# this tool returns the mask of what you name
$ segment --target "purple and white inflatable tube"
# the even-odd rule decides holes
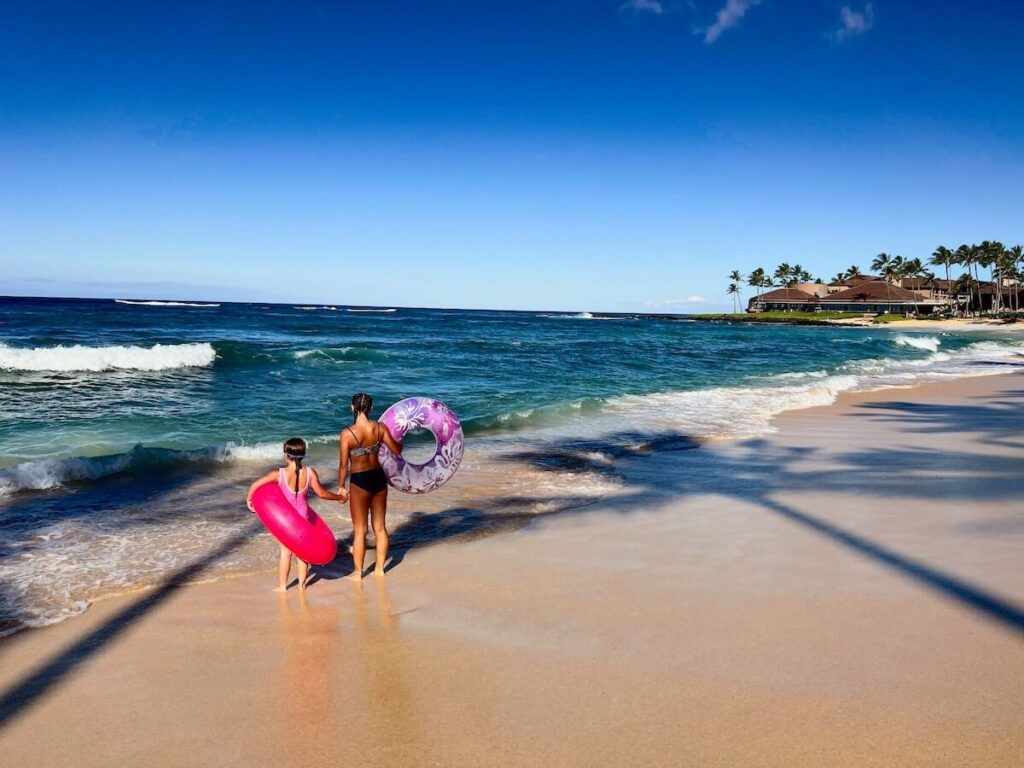
[[[379,459],[389,484],[398,490],[414,494],[427,493],[440,487],[454,475],[462,459],[464,451],[464,437],[461,425],[453,411],[441,402],[429,398],[413,397],[399,401],[386,410],[380,419],[396,440],[402,440],[406,433],[419,428],[426,429],[432,433],[436,442],[436,449],[432,458],[423,464],[413,464],[389,451],[383,443],[380,448]]]

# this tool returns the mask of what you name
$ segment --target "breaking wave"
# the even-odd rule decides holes
[[[203,462],[259,461],[264,462],[280,459],[283,445],[279,442],[244,444],[230,442],[222,445],[192,450],[184,450],[138,445],[126,452],[99,456],[76,456],[31,460],[0,470],[0,497],[21,491],[37,491],[53,489],[71,483],[96,480],[128,472],[136,473],[161,472],[175,465]],[[324,444],[337,440],[337,435],[323,435],[307,440],[309,444]]]
[[[17,371],[90,372],[114,370],[158,371],[171,369],[209,366],[215,361],[216,352],[210,343],[194,343],[171,345],[157,344],[151,347],[131,346],[112,346],[92,347],[79,345],[29,348],[17,348],[0,343],[0,370]]]
[[[897,334],[892,341],[898,345],[907,346],[925,351],[937,352],[941,343],[939,338],[934,336]]]

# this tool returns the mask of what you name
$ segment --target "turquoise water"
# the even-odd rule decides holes
[[[4,300],[0,305],[0,467],[7,469],[31,460],[120,454],[139,446],[187,451],[259,446],[297,433],[309,437],[335,434],[352,392],[368,391],[382,406],[414,393],[444,400],[460,415],[469,437],[545,424],[582,411],[596,417],[618,398],[770,384],[779,374],[840,375],[900,374],[900,364],[951,371],[950,356],[977,351],[980,339],[975,336],[851,328],[759,327],[628,318],[602,319],[571,315],[415,310],[372,312],[240,304],[200,307],[134,305],[100,301]],[[991,336],[988,344],[1012,347],[1012,342]],[[9,471],[0,484],[9,491],[14,483]]]
[[[1022,349],[1015,338],[998,333],[907,332],[896,329],[727,325],[641,317],[381,308],[374,312],[349,308],[254,304],[190,306],[93,300],[2,299],[0,305],[0,531],[7,549],[0,566],[0,601],[9,627],[44,622],[75,612],[98,592],[152,581],[213,536],[234,530],[239,480],[259,473],[279,457],[281,440],[296,434],[310,439],[327,465],[337,431],[347,420],[349,398],[358,390],[372,393],[380,409],[405,396],[426,395],[445,401],[461,416],[467,435],[467,467],[460,472],[464,504],[486,485],[488,457],[555,439],[599,444],[628,429],[633,436],[670,431],[696,437],[758,434],[769,428],[771,416],[786,409],[829,402],[843,390],[904,385],[915,381],[999,372],[1001,363]],[[193,490],[201,485],[216,513],[182,509],[169,488],[148,495],[143,510],[132,482],[165,483],[170,475]],[[84,575],[97,567],[100,548],[121,576],[109,582]],[[28,588],[17,587],[25,571],[39,574],[41,563],[50,569]],[[153,536],[175,543],[153,554]]]

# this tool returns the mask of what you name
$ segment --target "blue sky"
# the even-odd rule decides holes
[[[492,308],[693,311],[726,307],[727,271],[796,261],[824,278],[882,251],[924,257],[937,245],[993,239],[1024,242],[1024,3],[700,0],[424,2],[8,2],[0,5],[0,293],[294,301]]]

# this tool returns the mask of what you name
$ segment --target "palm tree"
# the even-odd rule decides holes
[[[786,262],[782,262],[776,269],[772,277],[778,282],[780,286],[785,287],[787,284],[793,268]]]
[[[965,291],[969,296],[969,300],[973,301],[973,291],[977,281],[972,277],[969,271],[962,274],[958,279],[954,287],[957,296],[961,296]]]
[[[951,288],[950,279],[950,268],[955,262],[955,255],[948,247],[940,245],[934,250],[929,263],[935,266],[942,266],[945,270],[947,289]]]
[[[800,265],[798,264],[791,267],[789,283],[791,285],[798,283],[802,283],[811,282],[811,276],[809,272]]]
[[[977,248],[977,254],[976,258],[977,264],[981,267],[989,269],[990,276],[990,280],[993,290],[993,298],[991,310],[994,312],[998,310],[1000,295],[999,281],[997,279],[997,264],[998,256],[1003,250],[1002,244],[998,242],[985,240]]]
[[[886,281],[887,287],[888,311],[891,315],[891,285],[890,280],[893,267],[893,258],[885,253],[880,253],[871,263],[871,271],[880,272]]]
[[[733,296],[734,313],[738,314],[737,302],[737,298],[739,294],[739,287],[737,283],[733,282],[734,283],[730,283],[727,289],[727,293]]]
[[[1024,270],[1024,247],[1018,246],[1014,246],[1006,251],[1010,259],[1010,265],[1013,270],[1014,288],[1014,312],[1020,311],[1021,305],[1021,271]]]
[[[742,275],[739,270],[732,270],[728,276],[732,286],[733,284],[736,288],[734,300],[736,299],[741,300],[742,296],[740,289],[743,279]]]
[[[929,275],[924,268],[923,264],[919,258],[915,258],[905,261],[903,264],[902,274],[907,277],[912,279],[916,279],[919,288],[923,278],[928,277],[929,280],[934,279],[934,275]],[[918,295],[916,290],[911,287],[911,291],[914,295],[914,314],[918,315]],[[911,285],[915,285],[912,281]]]
[[[842,283],[846,278],[846,274],[842,272],[839,272],[832,278],[831,283],[834,284]]]
[[[759,299],[762,292],[760,290],[764,285],[766,279],[766,275],[764,269],[759,267],[752,271],[747,278],[747,284],[756,289],[756,294]]]
[[[966,244],[962,244],[955,250],[955,264],[963,266],[967,269],[967,274],[972,277],[972,280],[966,282],[958,281],[958,286],[965,286],[968,290],[969,301],[968,305],[967,312],[973,312],[974,298],[973,288],[977,281],[973,279],[972,271],[971,266],[974,262],[976,254],[976,246],[970,246]]]

